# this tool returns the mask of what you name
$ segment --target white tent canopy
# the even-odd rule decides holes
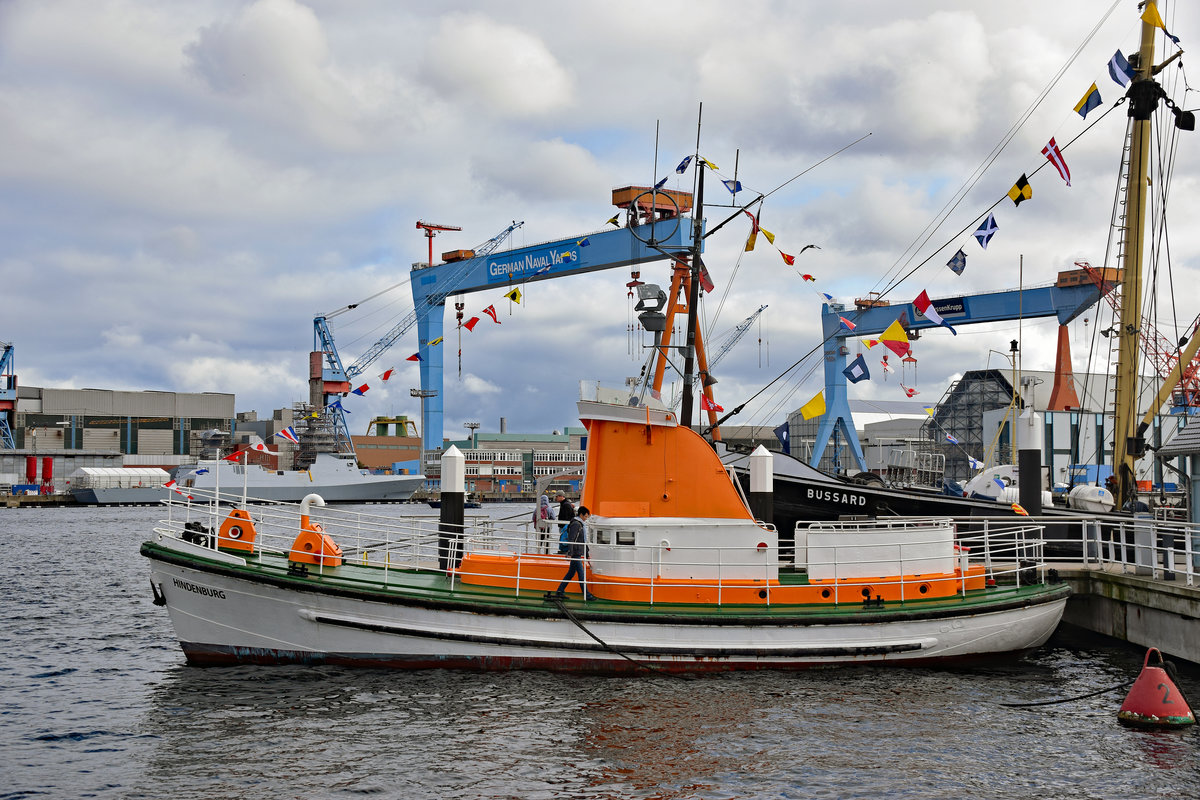
[[[160,487],[171,478],[165,470],[154,468],[80,467],[69,476],[72,489],[87,488],[99,489],[106,488],[119,488]]]

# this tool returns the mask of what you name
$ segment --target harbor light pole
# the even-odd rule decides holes
[[[472,449],[477,449],[476,430],[481,427],[481,423],[475,421],[464,423],[464,427],[470,431],[469,437],[471,442]]]

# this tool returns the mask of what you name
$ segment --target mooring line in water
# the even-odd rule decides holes
[[[1034,702],[1030,703],[1000,703],[999,706],[1010,707],[1031,707],[1065,703],[1088,698],[1103,694],[1120,689],[1128,688],[1133,685],[1133,681],[1129,681],[1114,686],[1079,696],[1055,700]]]
[[[556,605],[566,618],[606,650],[627,660],[636,666],[671,677],[677,678],[689,681],[690,677],[668,671],[654,664],[639,661],[611,646],[593,633],[566,607],[563,599],[556,597],[549,598]]]

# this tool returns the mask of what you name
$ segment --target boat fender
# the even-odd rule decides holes
[[[1148,648],[1142,670],[1129,692],[1118,713],[1118,719],[1123,724],[1140,727],[1178,727],[1195,724],[1195,716],[1173,677],[1174,667],[1170,662],[1164,662],[1158,648]],[[1152,654],[1157,658],[1157,665],[1150,664]]]

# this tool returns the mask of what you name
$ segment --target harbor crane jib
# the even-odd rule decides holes
[[[867,471],[866,461],[857,434],[848,401],[847,378],[844,372],[848,365],[846,339],[884,332],[897,318],[910,332],[937,326],[908,303],[892,304],[875,301],[861,303],[851,310],[841,303],[823,303],[822,308],[826,413],[821,417],[814,445],[811,466],[818,467],[833,434],[837,431],[848,445],[860,470]],[[1099,301],[1102,289],[1090,280],[1075,280],[1077,269],[1060,273],[1055,285],[934,299],[930,303],[939,316],[953,326],[1029,318],[1056,316],[1060,325],[1065,325]],[[841,320],[843,316],[854,324],[853,330],[848,330]]]
[[[509,250],[433,266],[415,265],[409,282],[413,295],[414,308],[422,310],[417,318],[420,383],[423,392],[435,392],[424,401],[421,429],[429,447],[438,448],[443,440],[443,347],[430,347],[428,343],[443,337],[445,298],[450,294],[463,294],[507,288],[533,282],[650,262],[680,256],[687,252],[693,237],[691,218],[680,216],[665,226],[661,221],[631,227],[605,230]]]

